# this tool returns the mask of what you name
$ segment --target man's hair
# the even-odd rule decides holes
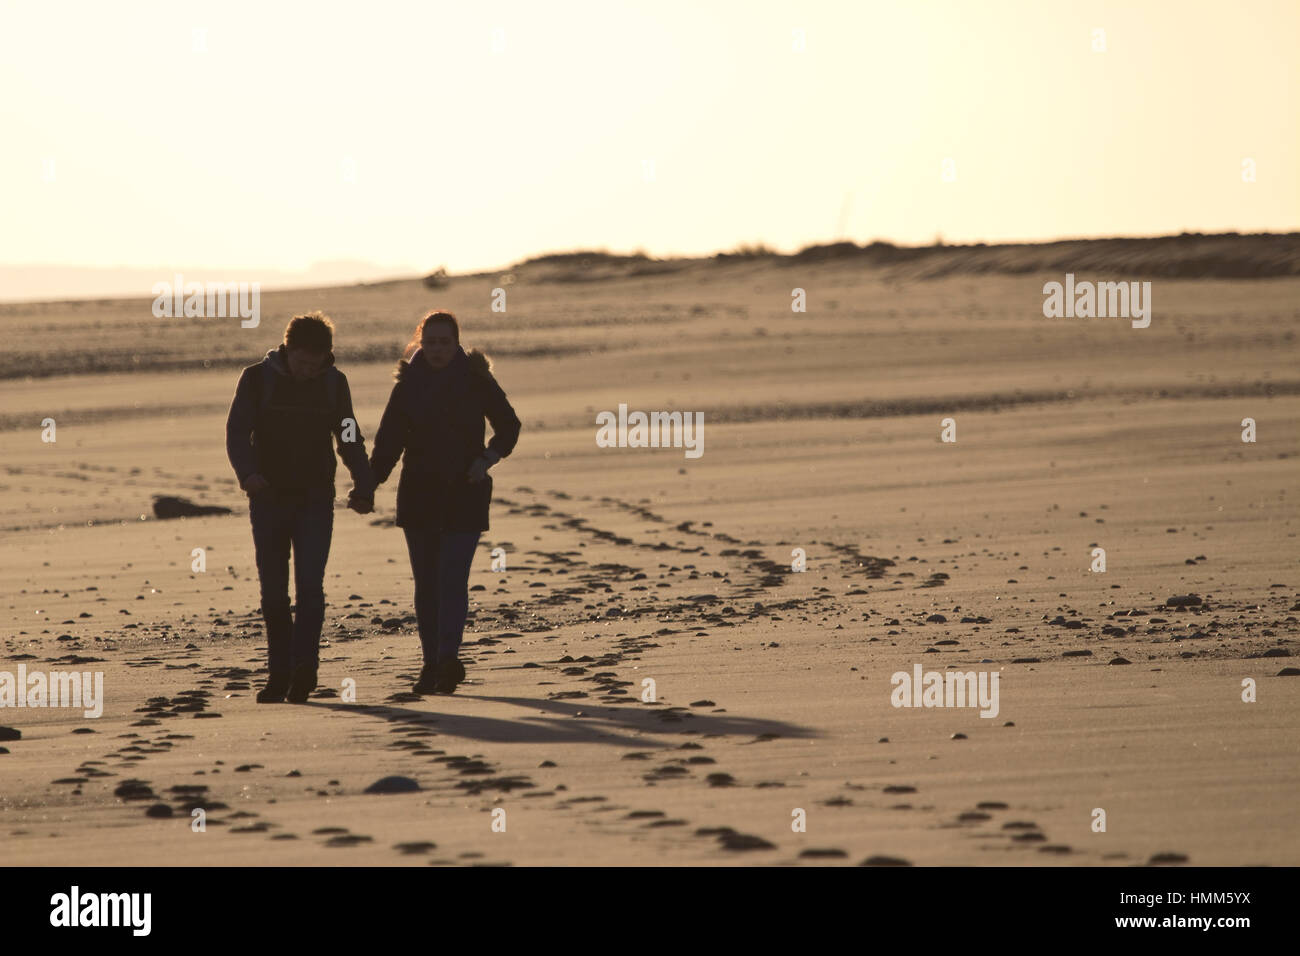
[[[294,316],[287,325],[284,336],[284,343],[287,348],[301,348],[315,352],[328,352],[332,350],[332,339],[334,327],[330,319],[321,312],[317,312]]]

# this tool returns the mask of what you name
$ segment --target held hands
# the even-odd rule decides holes
[[[243,489],[250,499],[271,487],[268,480],[259,474],[254,474],[246,478],[243,484]],[[373,499],[360,496],[355,491],[350,494],[347,507],[359,514],[371,514],[374,510]]]

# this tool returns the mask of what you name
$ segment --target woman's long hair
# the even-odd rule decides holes
[[[450,311],[436,310],[427,314],[418,324],[412,337],[405,348],[402,357],[402,361],[408,361],[420,347],[421,341],[427,328],[433,323],[444,323],[450,326],[457,344],[460,342],[460,331],[458,321]]]

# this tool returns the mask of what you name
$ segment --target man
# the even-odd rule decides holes
[[[268,648],[268,681],[257,697],[258,703],[304,702],[316,686],[320,639],[325,607],[323,580],[332,534],[336,463],[332,435],[354,482],[347,507],[363,515],[373,510],[374,482],[353,410],[347,379],[334,365],[332,349],[333,325],[327,317],[318,312],[293,317],[286,328],[283,345],[268,352],[263,362],[243,369],[229,413],[226,430],[227,453],[242,488],[248,496]],[[293,548],[296,609],[291,617],[288,590],[288,560]]]

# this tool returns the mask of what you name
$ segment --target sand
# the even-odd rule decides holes
[[[661,276],[574,283],[516,281],[504,316],[487,311],[497,276],[460,279],[437,294],[414,283],[266,295],[258,330],[223,319],[153,320],[146,300],[3,309],[15,351],[93,350],[101,327],[107,357],[140,355],[139,370],[0,380],[1,668],[102,670],[106,700],[99,719],[75,709],[0,709],[0,725],[21,731],[0,756],[0,829],[11,864],[134,865],[384,864],[831,865],[898,860],[920,865],[1300,864],[1293,809],[1300,782],[1300,680],[1277,674],[1298,662],[1296,457],[1300,456],[1299,279],[1157,280],[1150,329],[1115,320],[1043,319],[1040,274],[913,279],[838,261],[804,266],[738,262]],[[306,706],[255,704],[265,654],[246,505],[224,456],[223,422],[239,365],[258,360],[293,311],[321,307],[335,319],[363,433],[371,437],[391,384],[391,362],[422,311],[440,304],[462,316],[465,344],[485,347],[525,426],[516,453],[493,469],[497,496],[471,579],[471,617],[462,652],[470,679],[452,696],[409,696],[420,663],[404,544],[392,521],[395,480],[381,489],[374,516],[337,510],[319,690]],[[703,411],[705,451],[595,447],[596,413],[629,409]],[[892,707],[892,674],[917,666],[999,674],[998,716],[972,709]],[[232,514],[157,521],[150,500],[163,493],[232,509]],[[366,793],[389,775],[415,780],[414,793]],[[789,312],[793,287],[809,290],[809,313]],[[44,417],[57,419],[57,442],[40,441]],[[1258,442],[1240,441],[1244,417],[1256,419]],[[939,440],[945,417],[956,419],[956,443]],[[1106,572],[1090,571],[1095,547],[1106,549]],[[1167,599],[1192,593],[1202,604],[1177,609]],[[791,571],[793,549],[806,551],[807,571]],[[192,572],[193,548],[205,549],[206,571]],[[506,549],[506,571],[490,570],[496,547]],[[1243,702],[1243,678],[1255,680],[1257,700]]]

